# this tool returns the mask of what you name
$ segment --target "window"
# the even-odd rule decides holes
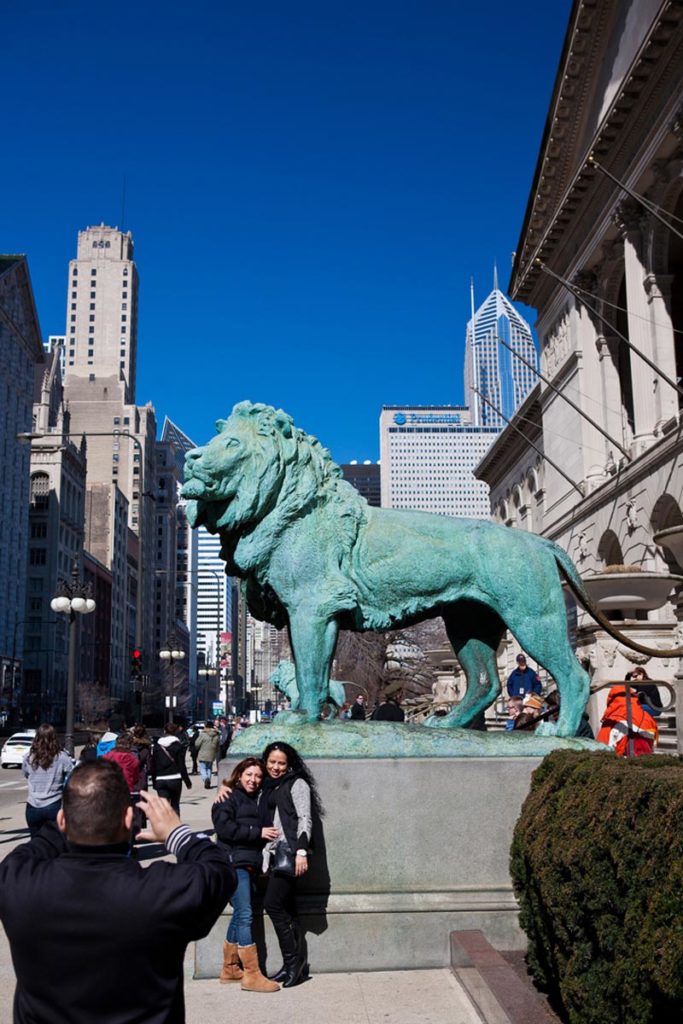
[[[76,310],[76,303],[74,302],[72,303],[71,304],[71,310]]]
[[[96,297],[96,293],[95,291],[91,291],[90,293],[90,297],[91,299],[95,299]]]
[[[121,306],[122,311],[123,310],[127,310],[127,303],[125,302],[123,302]]]
[[[88,330],[89,332],[89,334],[94,334],[94,326],[90,325]]]
[[[73,276],[76,277],[78,274],[78,268],[76,267],[74,267],[72,271]]]
[[[87,353],[88,357],[93,357],[94,353],[93,349],[88,349],[88,351]]]
[[[96,276],[97,272],[97,270],[95,269],[91,269],[91,277],[92,277]]]
[[[89,309],[91,310],[95,310],[96,306],[94,302],[92,302],[91,304],[90,302]],[[72,308],[75,308],[75,304],[74,307]]]
[[[31,548],[30,551],[29,564],[32,566],[39,566],[46,565],[47,561],[47,549],[43,548]]]
[[[121,321],[123,322],[127,321],[127,316],[126,314],[122,314],[121,317]]]
[[[122,325],[121,327],[121,331],[122,333],[126,333],[127,330],[126,325]]]
[[[121,418],[117,416],[113,418],[113,424],[116,425],[120,425],[121,419]]]
[[[47,538],[47,523],[43,522],[39,522],[37,523],[32,523],[30,529],[30,536],[34,539]]]
[[[71,314],[70,317],[70,322],[73,323],[76,321],[76,316],[75,314]]]
[[[128,295],[127,291],[125,289],[122,293],[122,297],[123,299],[127,299]],[[124,282],[124,286],[125,288],[125,284]]]
[[[70,332],[71,334],[75,334],[75,326],[71,326],[70,328]]]
[[[71,296],[72,299],[76,299],[77,297],[77,293],[76,291],[72,291]]]
[[[89,320],[90,322],[94,322],[95,320],[95,316],[94,314],[90,314],[89,316]]]
[[[128,268],[126,267],[124,267],[123,271],[123,275],[124,277],[128,276]]]

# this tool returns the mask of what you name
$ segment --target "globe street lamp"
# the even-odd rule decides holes
[[[51,601],[51,609],[57,613],[68,614],[70,619],[66,705],[65,748],[70,755],[74,756],[74,718],[76,659],[76,628],[77,614],[89,614],[95,611],[96,603],[92,596],[90,584],[85,584],[79,577],[77,562],[74,563],[70,580],[60,579],[57,593]]]
[[[176,638],[173,634],[166,642],[166,646],[159,651],[159,658],[170,664],[171,672],[171,694],[166,696],[166,705],[168,709],[168,722],[172,724],[174,719],[173,710],[176,702],[174,672],[174,663],[178,661],[182,661],[186,656],[184,651],[179,648]]]

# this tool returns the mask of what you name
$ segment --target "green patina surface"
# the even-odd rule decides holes
[[[456,519],[426,513],[373,508],[347,482],[320,442],[295,426],[289,416],[268,406],[242,401],[228,419],[217,421],[217,436],[205,446],[187,454],[184,494],[189,522],[219,536],[227,573],[242,579],[251,614],[289,631],[296,667],[298,709],[289,716],[288,730],[317,721],[330,691],[330,670],[339,630],[386,630],[440,615],[468,682],[464,699],[446,716],[428,721],[426,728],[445,732],[466,724],[495,700],[500,691],[495,654],[507,627],[527,653],[548,670],[560,690],[561,708],[558,723],[543,723],[536,734],[574,736],[587,700],[589,681],[569,645],[560,569],[583,594],[582,583],[567,553],[543,537],[480,520]],[[353,731],[363,724],[345,723],[336,740],[338,756],[362,744]],[[484,740],[493,750],[520,739],[495,735]],[[445,742],[436,735],[428,741],[436,746]],[[410,756],[397,738],[397,750]],[[411,727],[401,726],[396,738]]]
[[[605,752],[605,746],[589,740],[551,736],[539,736],[535,733],[489,733],[459,728],[442,731],[419,725],[389,722],[379,722],[281,723],[279,714],[273,723],[252,726],[241,731],[232,742],[229,751],[230,757],[252,755],[259,756],[268,743],[284,740],[294,746],[305,759],[326,758],[384,758],[393,757],[416,758],[491,757],[543,757],[555,749],[598,749]]]

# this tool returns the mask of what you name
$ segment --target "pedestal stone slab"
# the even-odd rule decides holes
[[[478,928],[498,950],[524,948],[508,866],[513,829],[540,758],[442,758],[320,759],[311,763],[326,812],[316,835],[310,870],[301,883],[297,900],[313,970],[330,972],[444,967],[450,965],[449,932]],[[196,977],[216,977],[220,972],[223,942],[231,910],[229,906],[208,938],[196,944]],[[279,951],[268,920],[265,935],[270,967],[279,966]],[[230,772],[237,758],[223,762],[221,774]]]

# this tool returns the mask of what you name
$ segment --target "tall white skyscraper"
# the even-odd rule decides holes
[[[138,297],[138,274],[133,258],[134,247],[131,234],[101,224],[78,233],[77,259],[70,261],[66,321],[66,383],[71,375],[86,377],[95,372],[101,377],[114,376],[122,380],[125,386],[124,403],[133,403],[135,399]]]
[[[502,429],[506,423],[537,382],[537,374],[502,343],[499,338],[537,369],[538,361],[530,327],[498,287],[497,273],[494,269],[494,286],[492,291],[467,324],[465,360],[465,399],[471,411],[473,425]],[[492,404],[482,401],[475,388]]]

